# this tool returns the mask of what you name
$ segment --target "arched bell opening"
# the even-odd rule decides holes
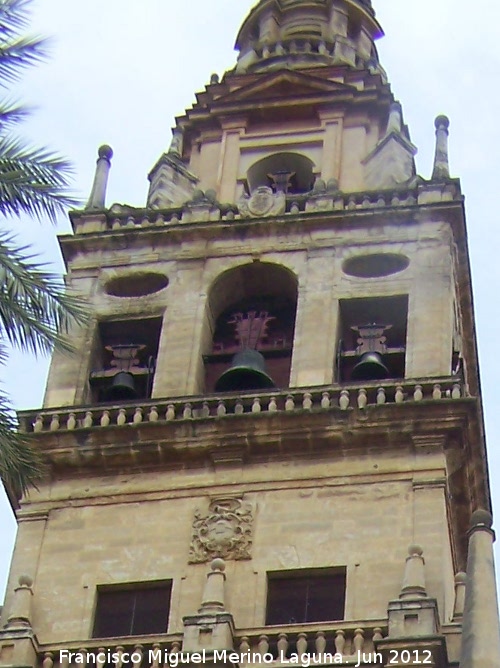
[[[255,262],[225,272],[214,284],[209,296],[209,309],[210,331],[204,354],[205,388],[209,392],[255,391],[288,386],[289,382],[297,300],[297,279],[289,270],[274,264]]]
[[[148,399],[151,395],[162,323],[162,317],[121,320],[106,320],[98,323],[92,354],[91,371],[89,379],[90,401],[100,403],[120,403],[127,401]]]
[[[337,364],[337,377],[340,382],[373,382],[394,379],[404,379],[405,373],[408,304],[408,295],[398,295],[396,296],[347,299],[340,302],[339,337]]]
[[[297,153],[287,152],[273,154],[256,162],[247,171],[247,188],[250,194],[260,186],[267,186],[272,188],[274,192],[283,192],[287,194],[300,194],[309,192],[313,188],[314,180],[314,163],[307,157]]]

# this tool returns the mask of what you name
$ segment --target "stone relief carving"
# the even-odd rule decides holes
[[[189,556],[189,563],[200,563],[207,562],[216,557],[236,560],[251,559],[253,524],[253,511],[251,505],[238,498],[217,498],[211,500],[207,514],[202,514],[201,510],[196,511],[193,523],[193,533]]]
[[[238,203],[239,212],[242,216],[255,217],[262,217],[278,215],[285,212],[286,206],[286,197],[284,192],[280,192],[274,193],[270,187],[266,186],[258,186],[250,196],[245,196],[240,199]]]

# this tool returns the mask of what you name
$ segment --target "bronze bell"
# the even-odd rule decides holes
[[[272,379],[265,371],[265,360],[262,354],[256,350],[252,349],[244,349],[236,354],[232,359],[230,368],[223,372],[215,384],[215,392],[227,392],[245,390],[257,390],[274,388],[275,385]]]
[[[113,376],[111,385],[104,395],[107,401],[123,400],[129,400],[137,398],[138,394],[135,385],[134,376],[130,373],[126,371],[120,371]]]
[[[381,380],[389,377],[390,373],[389,370],[384,363],[380,353],[373,351],[363,353],[359,361],[352,370],[351,375],[351,380],[364,380],[368,381],[373,380]]]

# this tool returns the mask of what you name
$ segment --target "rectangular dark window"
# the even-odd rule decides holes
[[[346,580],[346,568],[326,569],[307,572],[301,571],[292,571],[272,573],[268,573],[268,583],[266,625],[303,623],[322,621],[334,621],[344,619]]]
[[[97,602],[94,626],[93,637],[108,637],[165,633],[167,629],[171,592],[171,582],[146,587],[101,589],[97,593]]]

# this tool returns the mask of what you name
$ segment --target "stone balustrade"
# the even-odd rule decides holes
[[[281,659],[287,659],[293,654],[315,656],[327,654],[344,656],[344,662],[348,662],[349,657],[357,657],[359,652],[372,653],[375,649],[375,643],[387,635],[386,621],[374,621],[367,624],[357,624],[342,622],[325,626],[325,622],[303,625],[298,629],[297,624],[284,627],[264,627],[260,629],[243,630],[239,631],[235,643],[235,649],[243,658],[248,657],[248,661],[242,663],[252,663],[251,658],[253,654],[266,655],[279,663]],[[325,661],[326,664],[334,662]]]
[[[182,641],[182,635],[165,635],[154,638],[147,636],[142,643],[135,637],[133,642],[128,638],[122,638],[113,642],[108,639],[91,639],[80,643],[70,642],[62,644],[41,647],[38,653],[39,661],[38,668],[68,668],[72,666],[78,668],[86,668],[90,666],[97,668],[162,668],[167,664],[164,660],[165,654],[177,654],[181,651]]]
[[[260,664],[257,657],[266,655],[265,663],[279,663],[293,654],[315,656],[330,654],[344,657],[343,663],[349,663],[349,658],[355,659],[360,651],[367,653],[374,652],[376,642],[387,635],[386,619],[368,622],[348,622],[318,623],[238,630],[234,639],[234,649],[241,657],[240,665]],[[39,668],[86,668],[90,666],[97,668],[165,668],[175,663],[167,657],[182,653],[182,634],[170,635],[112,639],[91,639],[84,641],[42,646],[38,649]]]
[[[330,211],[366,210],[387,207],[407,207],[439,201],[453,201],[461,198],[459,186],[454,181],[444,184],[423,184],[409,188],[400,188],[352,193],[322,191],[317,189],[305,194],[288,194],[286,200],[286,210],[283,216]],[[102,214],[101,230],[119,230],[162,227],[202,222],[210,224],[222,221],[227,223],[246,219],[239,213],[236,205],[222,205],[216,202],[209,202],[194,209],[188,205],[169,209],[154,210],[148,209],[127,211],[123,206],[116,210],[112,208]],[[95,214],[86,212],[72,212],[74,228],[77,234],[96,230]]]
[[[24,432],[58,432],[78,429],[103,428],[113,426],[136,425],[146,422],[216,419],[245,414],[274,414],[280,412],[349,410],[393,404],[458,400],[465,396],[463,384],[460,379],[444,378],[440,379],[427,379],[396,383],[392,381],[325,386],[310,388],[234,393],[219,395],[204,395],[87,406],[19,412],[20,429]]]

